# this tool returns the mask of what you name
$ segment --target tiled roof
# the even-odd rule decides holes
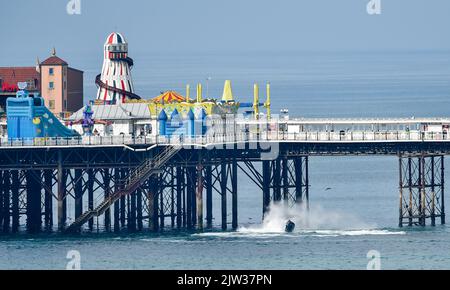
[[[41,65],[68,65],[68,63],[60,58],[56,56],[51,56],[42,62]]]
[[[35,67],[0,67],[0,79],[2,79],[2,82],[11,85],[17,85],[18,82],[24,82],[37,80],[36,84],[37,86],[36,90],[40,90],[40,74],[37,72]],[[1,86],[0,89],[1,91]]]

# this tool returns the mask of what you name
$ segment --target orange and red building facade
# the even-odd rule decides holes
[[[83,107],[83,71],[69,67],[68,63],[57,56],[54,50],[52,55],[42,62],[38,62],[35,67],[0,67],[0,114],[4,114],[6,110],[6,98],[13,97],[18,89],[17,82],[27,82],[27,89],[32,96],[39,92],[45,100],[46,106],[56,115],[63,117],[78,110]]]

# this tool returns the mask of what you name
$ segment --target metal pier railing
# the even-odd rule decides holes
[[[14,139],[0,138],[0,148],[31,147],[52,147],[97,146],[149,145],[210,145],[219,144],[227,142],[262,142],[266,141],[275,142],[327,142],[331,143],[346,142],[421,142],[425,141],[434,142],[446,142],[450,141],[450,134],[443,132],[407,131],[353,131],[339,132],[315,131],[301,132],[295,133],[270,131],[259,133],[215,134],[189,137],[182,135],[177,135],[169,137],[165,136],[144,136],[140,137],[124,136],[88,136],[69,138],[26,138]]]

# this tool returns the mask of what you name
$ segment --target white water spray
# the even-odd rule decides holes
[[[315,205],[308,210],[302,204],[291,208],[282,202],[281,203],[271,204],[269,210],[266,214],[262,224],[248,227],[239,227],[238,233],[258,234],[279,234],[285,232],[286,221],[291,220],[296,224],[294,233],[316,234],[322,236],[355,235],[388,234],[402,234],[405,232],[392,232],[385,230],[377,230],[375,226],[365,223],[355,216],[347,213],[343,213],[335,211],[326,210],[319,206]]]

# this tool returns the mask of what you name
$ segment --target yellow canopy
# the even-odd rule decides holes
[[[158,103],[162,103],[167,104],[175,102],[180,102],[185,101],[185,98],[181,95],[174,91],[168,91],[152,99],[153,102]]]

